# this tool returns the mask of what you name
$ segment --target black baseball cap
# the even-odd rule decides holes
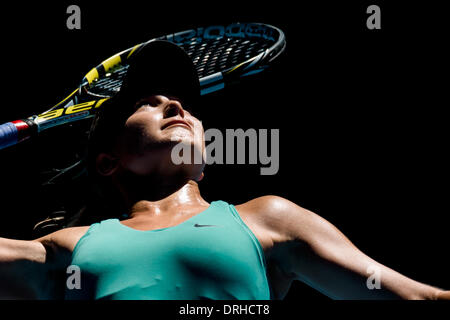
[[[133,104],[139,100],[153,94],[163,94],[173,96],[178,98],[187,105],[191,106],[196,103],[200,95],[200,86],[197,72],[192,61],[186,52],[179,46],[169,41],[161,40],[155,40],[150,42],[138,49],[129,60],[129,67],[120,90],[115,98],[122,103]]]

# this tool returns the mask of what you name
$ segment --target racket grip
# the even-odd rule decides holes
[[[27,120],[15,120],[17,121],[8,122],[4,124],[0,125],[0,150],[5,148],[16,144],[30,137],[32,133],[36,132],[36,126],[33,121]]]
[[[11,122],[8,122],[0,126],[0,149],[2,149],[15,144],[18,142],[18,130],[16,126]]]

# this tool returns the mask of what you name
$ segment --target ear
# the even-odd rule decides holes
[[[119,167],[119,163],[118,159],[109,154],[104,153],[100,153],[97,157],[96,162],[96,166],[97,172],[101,175],[105,176],[109,176],[113,174],[118,168]]]

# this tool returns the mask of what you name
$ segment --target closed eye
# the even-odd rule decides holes
[[[134,105],[134,110],[137,110],[144,106],[149,106],[149,102],[144,99],[143,99],[139,101]]]

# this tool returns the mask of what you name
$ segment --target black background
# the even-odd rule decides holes
[[[207,167],[200,186],[205,200],[210,201],[219,199],[238,204],[258,196],[269,194],[279,195],[317,213],[334,224],[364,252],[376,260],[416,280],[444,288],[450,288],[448,252],[448,166],[446,112],[448,85],[445,12],[436,2],[413,3],[409,1],[374,1],[254,2],[185,2],[181,4],[169,1],[119,2],[61,1],[57,2],[17,3],[2,7],[2,78],[6,80],[1,87],[2,101],[1,123],[45,111],[75,89],[85,73],[112,54],[157,36],[203,25],[237,22],[262,22],[277,26],[285,32],[288,47],[277,64],[259,78],[206,98],[200,118],[206,128],[280,128],[280,169],[275,176],[260,176],[260,165],[217,165]],[[32,226],[45,217],[44,209],[52,197],[39,191],[38,171],[40,167],[59,155],[73,137],[57,135],[49,148],[30,141],[0,152],[1,210],[0,236],[29,239]],[[310,300],[329,299],[300,283],[295,283],[285,300],[305,299]],[[382,30],[366,29],[366,7],[371,4],[379,4],[382,14]],[[66,9],[72,3],[81,7],[81,30],[68,30]],[[70,190],[71,195],[77,197],[77,190]]]

